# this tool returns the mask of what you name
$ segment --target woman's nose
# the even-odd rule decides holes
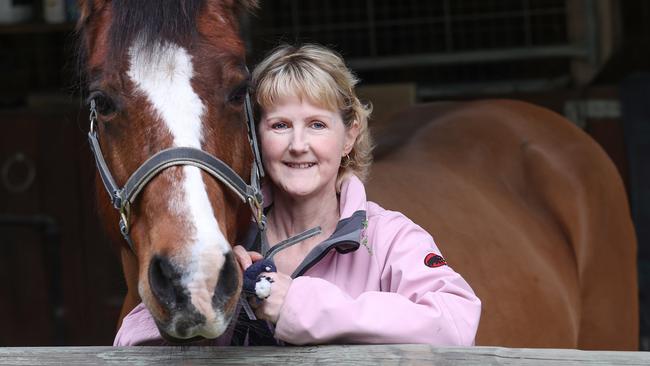
[[[308,151],[309,147],[309,144],[305,135],[299,130],[297,130],[293,133],[289,148],[291,152],[300,153]]]

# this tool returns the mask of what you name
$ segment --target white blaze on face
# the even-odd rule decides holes
[[[140,92],[144,93],[157,115],[164,123],[173,137],[173,145],[201,149],[202,135],[202,124],[201,120],[205,107],[192,87],[193,68],[192,59],[185,49],[172,44],[166,44],[155,51],[152,58],[142,51],[137,42],[129,51],[131,65],[128,74]],[[208,324],[222,321],[222,315],[217,316],[212,308],[212,297],[217,281],[218,273],[214,268],[221,268],[224,262],[224,255],[230,248],[216,221],[199,168],[184,165],[182,181],[171,191],[178,197],[170,197],[170,204],[175,212],[184,215],[183,221],[189,222],[192,227],[182,228],[188,232],[184,265],[183,285],[190,291],[192,303],[200,313],[206,316]]]

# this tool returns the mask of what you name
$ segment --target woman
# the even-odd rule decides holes
[[[263,273],[271,282],[270,294],[265,299],[251,302],[257,317],[275,326],[274,339],[292,344],[355,343],[427,343],[435,345],[473,345],[480,316],[481,303],[464,279],[447,265],[431,236],[400,213],[386,210],[366,199],[362,181],[367,177],[371,159],[371,145],[367,122],[370,108],[361,104],[353,91],[357,81],[337,54],[321,46],[307,45],[301,47],[281,46],[260,63],[253,72],[254,95],[260,116],[258,131],[267,178],[265,183],[267,212],[266,242],[255,242],[249,251],[240,246],[234,248],[243,270],[262,258],[258,252],[267,242],[271,249],[275,244],[309,229],[320,226],[321,233],[277,252],[273,257],[278,272]],[[134,334],[152,332],[144,327],[150,314],[140,310],[131,320],[128,315],[116,338],[116,345],[134,344]],[[249,344],[260,324],[245,331],[235,329],[230,332],[230,340],[219,340],[217,344],[234,344],[233,340],[244,333]],[[245,323],[245,313],[241,311],[239,324]]]

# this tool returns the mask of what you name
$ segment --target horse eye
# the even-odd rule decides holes
[[[241,105],[244,101],[246,94],[248,90],[248,82],[244,82],[238,86],[230,92],[227,99],[229,103],[237,105]]]
[[[115,104],[111,98],[107,96],[101,92],[97,91],[91,93],[88,100],[94,100],[96,105],[97,113],[102,116],[109,116],[116,112],[116,108]]]

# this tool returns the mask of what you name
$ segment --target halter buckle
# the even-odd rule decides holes
[[[260,231],[264,230],[266,226],[266,220],[265,216],[263,212],[262,201],[255,195],[251,195],[246,198],[253,213],[254,213],[254,217]]]

